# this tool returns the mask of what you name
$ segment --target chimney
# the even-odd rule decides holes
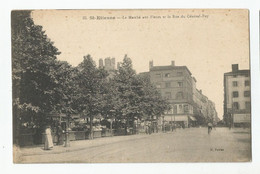
[[[150,70],[153,66],[153,61],[150,61],[149,64],[149,68]]]
[[[235,72],[239,70],[238,64],[232,64],[232,72]]]
[[[115,67],[115,58],[112,58],[111,61],[111,67],[114,71]]]
[[[105,65],[105,67],[109,67],[111,64],[110,58],[108,57],[104,59]]]
[[[99,60],[99,67],[102,68],[103,68],[103,59],[101,57]]]
[[[175,66],[175,61],[171,61],[171,66]]]

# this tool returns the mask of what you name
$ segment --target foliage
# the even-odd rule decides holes
[[[150,78],[148,74],[143,74],[145,75],[141,75],[137,76],[137,80],[139,81],[141,87],[139,91],[140,99],[141,99],[140,103],[140,107],[144,115],[148,116],[148,119],[151,119],[152,116],[161,116],[165,111],[170,110],[170,105],[167,100],[162,98],[161,94],[157,91],[156,87],[151,83]]]
[[[66,62],[57,60],[56,56],[60,54],[57,49],[44,32],[41,26],[35,25],[30,15],[30,11],[12,11],[12,55],[13,107],[14,123],[15,127],[25,126],[26,127],[43,127],[48,121],[48,114],[53,113],[65,113],[68,117],[72,114],[79,113],[84,116],[90,118],[90,132],[92,129],[93,119],[97,116],[101,116],[106,119],[114,119],[125,123],[124,125],[129,126],[130,121],[133,124],[135,119],[148,120],[153,116],[160,116],[163,112],[169,108],[168,104],[160,95],[150,81],[149,76],[145,76],[137,75],[133,68],[131,59],[126,55],[116,71],[114,77],[108,79],[108,72],[102,68],[97,68],[94,61],[90,55],[84,56],[83,60],[77,67],[73,67]]]
[[[12,11],[12,50],[13,94],[14,116],[15,114],[22,123],[20,124],[32,122],[37,126],[42,122],[41,118],[47,113],[54,109],[54,107],[61,97],[56,92],[57,85],[58,85],[55,74],[56,55],[59,54],[58,50],[48,38],[41,26],[35,25],[31,17],[29,11],[20,12]]]
[[[55,73],[54,71],[56,82],[57,80],[57,88],[55,88],[55,90],[59,97],[59,101],[57,101],[57,103],[53,108],[53,112],[62,113],[63,113],[69,116],[72,114],[78,113],[77,103],[76,102],[76,98],[78,94],[77,87],[78,87],[76,83],[75,84],[76,77],[78,72],[77,69],[68,64],[67,62],[63,61],[56,61],[55,64]]]
[[[138,107],[136,101],[138,100],[138,96],[136,92],[135,94],[134,88],[138,88],[134,84],[136,72],[134,71],[132,67],[132,63],[131,59],[127,57],[127,55],[124,56],[123,62],[119,64],[118,70],[114,78],[115,83],[118,97],[116,103],[118,104],[116,107],[117,115],[117,119],[123,119],[127,121],[129,121],[129,119],[133,119],[133,118],[138,112]]]
[[[99,115],[101,111],[104,106],[104,96],[106,93],[106,77],[108,76],[107,72],[102,69],[97,69],[95,63],[89,54],[88,56],[84,56],[84,60],[77,66],[78,72],[76,78],[77,87],[78,95],[76,101],[78,109],[85,117],[89,117],[90,119],[90,130],[92,133],[92,128],[93,118],[98,115]]]
[[[118,95],[117,101],[118,101],[116,106],[117,116],[118,120],[126,120],[126,125],[127,127],[130,120],[133,124],[135,119],[150,119],[154,116],[160,116],[163,112],[169,108],[169,104],[165,100],[161,98],[161,96],[153,85],[152,85],[148,76],[141,76],[136,74],[132,67],[132,62],[130,58],[125,55],[123,61],[120,65],[117,73],[114,79],[117,91],[117,97]]]

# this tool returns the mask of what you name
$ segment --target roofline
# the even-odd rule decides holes
[[[159,69],[153,69],[156,68],[160,68],[160,67],[169,69],[170,70],[174,69],[175,68],[185,68],[191,76],[192,74],[188,68],[186,67],[188,66],[173,66],[170,65],[166,66],[155,66],[151,67],[149,71],[163,71]]]
[[[241,74],[245,75],[249,74],[250,76],[250,70],[246,69],[245,70],[241,70],[228,72],[224,73],[224,76],[234,75],[238,75]]]

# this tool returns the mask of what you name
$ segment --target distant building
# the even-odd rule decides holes
[[[210,100],[208,100],[207,111],[207,121],[213,123],[213,124],[217,124],[220,120],[218,117],[218,115],[216,111],[215,104],[215,103]]]
[[[108,78],[113,78],[113,77],[115,74],[115,69],[116,71],[115,66],[115,58],[112,58],[108,57],[104,59],[104,63],[102,58],[99,59],[99,67],[102,68],[104,68],[107,72],[108,70],[109,75]]]
[[[202,125],[208,124],[210,122],[216,125],[219,120],[217,112],[216,113],[215,103],[208,99],[208,97],[203,94],[202,91],[203,90],[198,90],[196,87],[196,80],[193,76],[193,112],[194,116],[197,120],[197,124]]]
[[[250,70],[239,70],[238,64],[232,64],[232,71],[224,74],[224,120],[227,125],[234,126],[250,126],[251,120],[251,104],[250,77]]]

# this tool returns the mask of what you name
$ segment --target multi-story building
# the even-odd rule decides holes
[[[171,111],[165,113],[164,117],[164,121],[171,123],[176,123],[182,126],[188,127],[188,126],[193,124],[193,122],[197,120],[193,116],[193,97],[192,74],[186,66],[176,66],[173,60],[170,66],[153,66],[152,60],[149,64],[151,82],[154,83],[159,92],[161,93],[162,97],[168,100],[172,107]]]
[[[250,88],[250,70],[239,70],[238,64],[232,64],[232,71],[224,74],[224,120],[227,125],[232,126],[250,126],[251,120],[251,102],[250,93],[251,95]]]
[[[218,115],[216,111],[215,104],[215,103],[210,100],[208,100],[207,109],[207,114],[206,121],[209,122],[214,123],[212,124],[217,124],[220,120],[218,117]]]
[[[217,112],[216,113],[215,103],[208,99],[208,97],[203,94],[202,91],[203,90],[198,90],[195,85],[197,84],[193,83],[193,103],[194,101],[193,108],[194,113],[193,111],[194,116],[197,120],[197,124],[201,125],[205,125],[209,123],[210,122],[214,124],[215,126],[219,120]]]
[[[172,123],[176,123],[180,125],[185,127],[192,126],[197,124],[201,125],[206,124],[209,122],[216,123],[219,119],[216,111],[215,104],[204,95],[201,90],[196,89],[196,79],[192,75],[192,74],[186,66],[176,66],[174,61],[168,66],[153,66],[152,60],[149,64],[149,73],[152,83],[154,83],[158,91],[161,93],[162,97],[167,99],[171,105],[172,109],[163,115],[163,120],[171,124]]]
[[[193,112],[194,116],[197,120],[197,123],[201,125],[205,122],[205,105],[207,104],[207,100],[208,101],[206,96],[202,94],[202,90],[198,90],[196,87],[196,83],[197,81],[194,76],[192,80],[193,92]]]

